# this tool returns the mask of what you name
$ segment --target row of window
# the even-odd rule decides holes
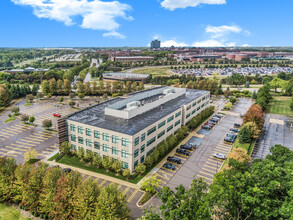
[[[122,146],[128,147],[129,145],[129,140],[125,138],[122,138],[121,141]],[[112,138],[112,143],[117,144],[119,144],[119,137],[115,135],[112,135],[111,140]],[[110,135],[106,133],[103,133],[102,135],[102,139],[105,141],[109,141],[110,139]],[[101,134],[100,133],[99,131],[94,131],[94,138],[100,139]],[[86,128],[86,134],[87,136],[91,136],[92,132],[91,133],[91,129]],[[73,124],[70,125],[70,130],[72,131],[76,131],[76,126]],[[78,133],[83,134],[83,128],[80,126],[78,126]]]

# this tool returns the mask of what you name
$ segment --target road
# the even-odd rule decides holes
[[[293,146],[292,142],[293,138],[293,129],[292,125],[293,121],[293,118],[288,117],[286,116],[274,114],[266,114],[265,117],[264,131],[263,132],[257,141],[255,145],[254,149],[252,153],[252,159],[264,159],[270,152],[270,148],[277,144],[280,144],[293,150]]]

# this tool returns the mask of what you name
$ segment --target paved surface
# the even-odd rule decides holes
[[[280,144],[293,150],[293,118],[287,117],[287,116],[272,114],[266,114],[265,117],[264,131],[263,132],[260,136],[256,143],[252,153],[252,159],[264,159],[270,152],[270,148],[277,144]]]
[[[0,115],[0,156],[14,157],[18,163],[24,163],[24,155],[26,151],[30,148],[36,149],[39,154],[37,158],[42,159],[58,149],[57,144],[57,132],[44,130],[41,126],[44,119],[51,119],[53,123],[53,129],[56,129],[57,118],[53,117],[53,113],[59,113],[62,115],[66,115],[79,110],[72,108],[68,105],[68,99],[65,99],[63,103],[65,105],[60,104],[57,108],[54,104],[58,103],[59,98],[53,98],[47,102],[47,100],[37,101],[33,104],[29,106],[24,106],[26,100],[22,100],[17,104],[20,108],[20,114],[27,114],[35,117],[35,123],[36,127],[30,125],[24,124],[19,120],[19,116],[16,120],[7,123],[3,123],[8,117],[9,111],[8,111]],[[75,101],[80,103],[80,106],[84,105],[88,106],[89,103],[93,101],[93,99],[86,98],[86,99],[79,101]]]

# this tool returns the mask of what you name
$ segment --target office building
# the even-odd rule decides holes
[[[151,43],[151,49],[156,49],[160,48],[161,42],[160,41],[156,39],[157,40],[153,40]]]
[[[181,126],[185,125],[195,116],[199,114],[208,107],[210,96],[210,91],[195,90],[191,90],[183,88],[167,87],[159,87],[131,94],[126,98],[119,97],[96,105],[72,114],[65,118],[63,122],[65,129],[60,129],[62,122],[58,121],[59,139],[59,143],[68,140],[74,149],[83,148],[86,152],[91,151],[98,154],[102,157],[109,156],[122,161],[123,168],[129,168],[132,173],[139,162],[143,163],[145,159],[154,149],[158,144],[177,131]]]

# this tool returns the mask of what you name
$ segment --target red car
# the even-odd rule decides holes
[[[57,113],[54,113],[53,116],[57,117],[61,117],[61,114]]]

